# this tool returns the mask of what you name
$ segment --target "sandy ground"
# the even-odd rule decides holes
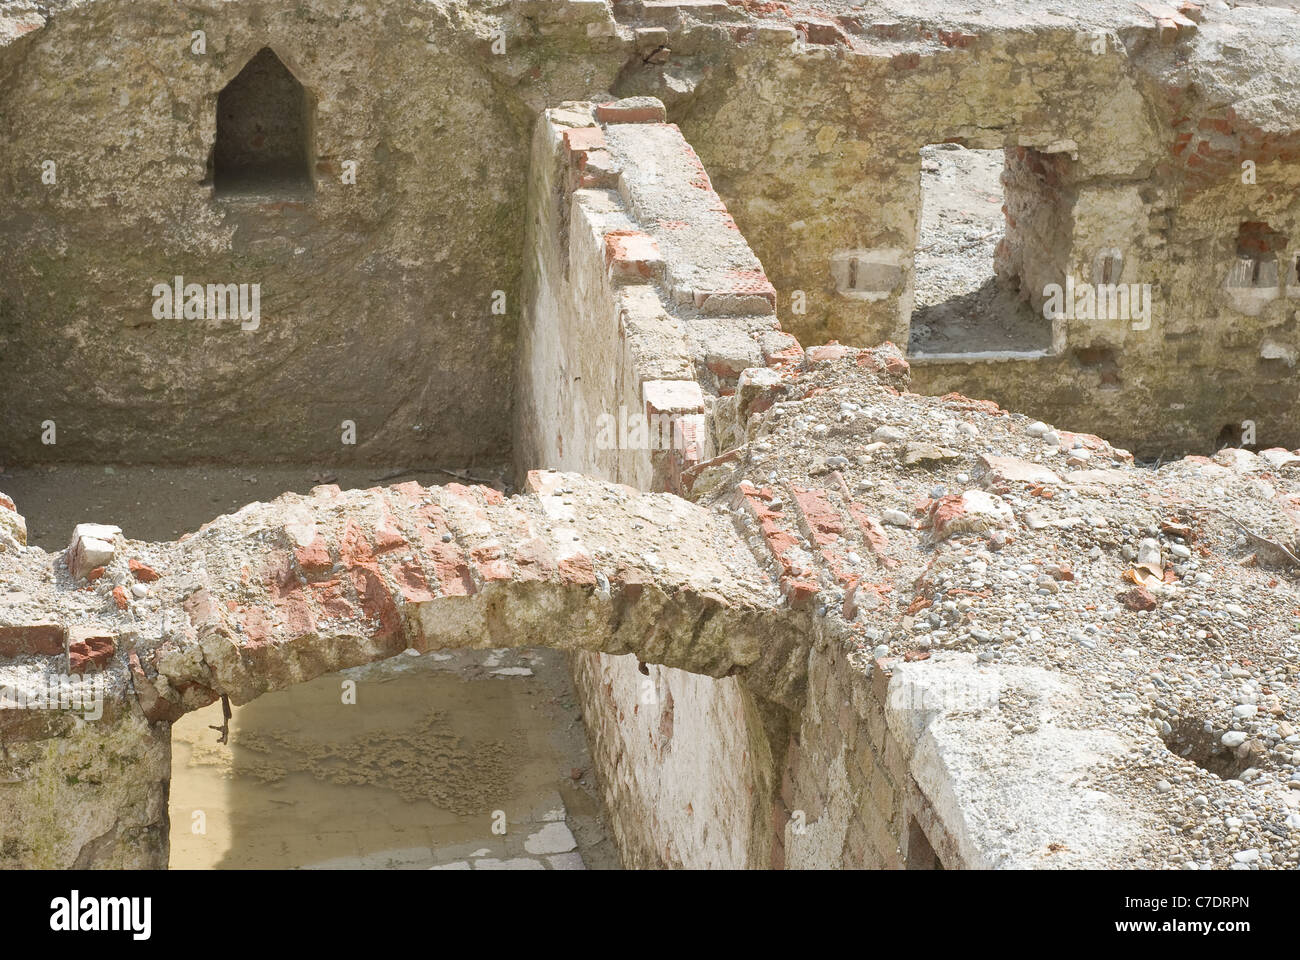
[[[229,745],[219,742],[220,703],[187,716],[173,728],[171,866],[175,868],[428,868],[438,866],[521,869],[618,868],[617,852],[606,834],[582,725],[563,655],[550,649],[403,656],[269,694],[233,712]],[[355,704],[344,703],[345,680],[356,682]]]
[[[915,260],[915,295],[909,350],[912,355],[962,353],[981,351],[1031,351],[1050,346],[1050,327],[1019,298],[1018,293],[993,275],[994,250],[1005,232],[1000,177],[1005,160],[1002,150],[969,150],[953,143],[926,146],[922,152],[922,218]]]

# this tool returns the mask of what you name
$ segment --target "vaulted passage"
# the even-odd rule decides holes
[[[213,156],[213,182],[217,196],[257,195],[293,195],[311,191],[312,118],[315,101],[269,47],[262,49],[222,91],[218,98],[217,133]]]

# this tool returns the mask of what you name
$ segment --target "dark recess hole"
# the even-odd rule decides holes
[[[1073,359],[1083,368],[1098,374],[1102,383],[1118,385],[1120,383],[1118,359],[1115,349],[1105,345],[1094,344],[1087,347],[1075,348],[1072,352]]]
[[[943,866],[924,831],[914,818],[909,821],[908,830],[908,843],[905,870],[943,870]]]
[[[311,192],[312,97],[270,48],[263,48],[219,94],[217,106],[217,135],[212,157],[214,186],[217,196],[299,196]]]
[[[1205,731],[1205,722],[1189,718],[1184,718],[1175,722],[1171,720],[1171,732],[1161,737],[1171,752],[1190,760],[1198,766],[1223,779],[1233,779],[1252,765],[1252,755],[1248,750],[1242,758],[1238,758],[1236,751],[1223,746],[1217,733]]]
[[[1285,235],[1271,228],[1267,223],[1259,221],[1246,221],[1240,225],[1236,241],[1236,254],[1240,265],[1232,280],[1237,286],[1258,287],[1272,287],[1280,281],[1277,274],[1278,254],[1285,249],[1287,239]]]
[[[1223,425],[1215,441],[1215,451],[1228,447],[1239,449],[1242,445],[1243,430],[1241,424],[1229,424]]]

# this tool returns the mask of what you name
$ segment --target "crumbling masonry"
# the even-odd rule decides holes
[[[1300,230],[1297,14],[1279,9],[1107,2],[1068,17],[1026,0],[1013,17],[914,3],[887,16],[836,3],[631,2],[303,4],[74,0],[42,6],[0,2],[0,346],[0,448],[16,462],[310,460],[345,418],[359,428],[355,458],[471,464],[512,457],[520,494],[463,485],[316,490],[248,506],[172,543],[141,543],[113,525],[83,525],[57,555],[27,545],[21,506],[0,495],[0,696],[17,708],[0,710],[0,865],[165,866],[170,723],[223,696],[234,702],[411,648],[550,646],[568,650],[619,852],[628,866],[853,867],[1295,866],[1300,856],[1300,717],[1295,584],[1300,491],[1294,367]],[[1153,289],[1149,319],[1045,317],[1047,349],[909,357],[889,342],[908,344],[923,145],[947,141],[1006,150],[1006,228],[995,267],[1040,316],[1051,284],[1145,283]],[[150,290],[185,283],[261,284],[260,317],[150,310]],[[94,720],[45,702],[50,690],[99,698]],[[1229,427],[1230,447],[1145,468],[1129,452],[1209,452]],[[41,444],[43,422],[58,423],[60,443]]]

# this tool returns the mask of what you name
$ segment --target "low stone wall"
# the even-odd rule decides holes
[[[737,438],[716,436],[716,418],[706,416],[722,394],[734,393],[743,369],[799,357],[799,344],[776,323],[773,290],[694,154],[656,99],[642,98],[604,105],[574,104],[544,113],[535,136],[530,190],[528,302],[521,333],[516,454],[520,466],[551,465],[617,480],[644,489],[681,489],[681,474]],[[715,680],[668,668],[650,667],[642,674],[633,658],[581,653],[573,655],[574,674],[614,835],[627,866],[748,867],[768,864],[774,769],[757,699],[738,678]],[[638,425],[648,432],[649,444],[631,433]]]

